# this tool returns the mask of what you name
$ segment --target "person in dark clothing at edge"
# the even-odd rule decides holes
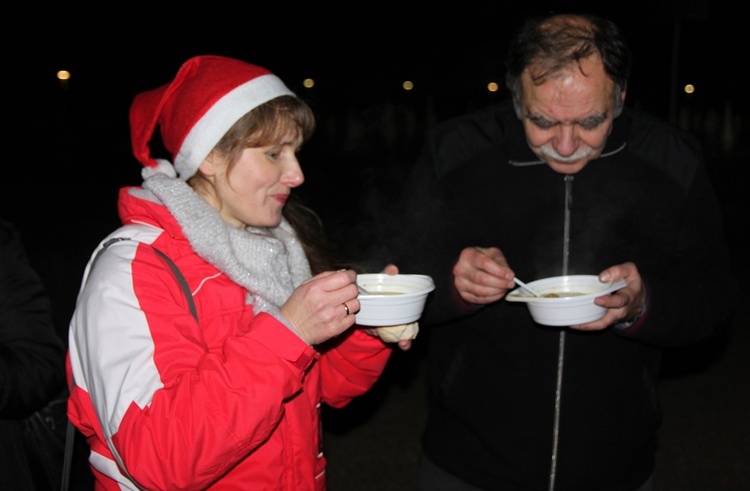
[[[27,448],[27,439],[24,432],[23,419],[40,409],[65,388],[65,373],[64,368],[65,348],[54,326],[51,303],[41,279],[30,263],[19,233],[12,222],[0,219],[0,463],[0,490],[26,491],[50,489],[43,470],[44,465]]]
[[[421,319],[428,343],[429,413],[423,435],[419,477],[421,490],[652,490],[660,413],[656,385],[662,348],[698,342],[711,336],[730,317],[736,305],[734,282],[718,201],[705,169],[699,143],[690,135],[624,105],[632,56],[619,27],[605,18],[576,14],[558,14],[527,21],[511,43],[507,60],[507,84],[513,99],[443,123],[431,130],[399,204],[398,229],[386,233],[384,256],[403,270],[432,275],[437,285]],[[599,321],[562,328],[534,324],[524,303],[504,302],[505,295],[515,287],[514,276],[526,280],[573,274],[597,274],[603,283],[625,279],[628,286],[595,302],[608,310]]]

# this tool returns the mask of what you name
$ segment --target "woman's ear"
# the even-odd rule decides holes
[[[217,171],[217,166],[213,158],[213,154],[209,154],[201,163],[198,168],[204,176],[212,176],[216,175]]]

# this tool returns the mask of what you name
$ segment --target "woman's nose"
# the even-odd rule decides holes
[[[297,159],[293,158],[289,163],[282,176],[282,182],[291,188],[297,187],[304,183],[304,174],[301,169],[301,167]]]

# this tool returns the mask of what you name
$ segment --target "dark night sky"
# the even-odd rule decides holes
[[[292,84],[309,73],[342,95],[366,96],[391,77],[419,77],[434,84],[460,84],[478,77],[502,74],[500,58],[511,31],[530,13],[544,12],[553,4],[557,10],[590,11],[608,16],[621,23],[635,50],[635,76],[644,86],[632,88],[643,91],[669,83],[662,78],[670,75],[674,19],[681,19],[681,75],[697,78],[713,89],[720,80],[738,89],[739,72],[729,77],[734,64],[725,62],[742,53],[740,21],[726,1],[686,0],[611,2],[529,0],[514,9],[505,6],[508,2],[455,2],[459,7],[435,7],[425,12],[404,2],[353,3],[336,8],[313,2],[292,8],[247,7],[255,2],[236,3],[235,9],[221,8],[222,2],[209,3],[215,10],[149,6],[139,11],[132,2],[112,3],[93,9],[72,9],[62,2],[56,7],[39,8],[32,3],[3,19],[9,59],[35,77],[44,77],[59,67],[68,67],[74,74],[73,84],[91,91],[104,85],[128,101],[134,93],[167,81],[184,59],[195,54],[211,52],[236,56],[269,67]],[[343,82],[362,81],[366,78],[379,81],[369,91],[344,86]]]
[[[635,62],[629,98],[658,112],[665,112],[669,101],[675,24],[680,26],[679,83],[695,81],[700,91],[692,99],[720,97],[747,106],[741,69],[749,46],[740,18],[726,0],[686,0],[607,2],[550,0],[517,2],[523,6],[507,7],[508,2],[465,1],[424,11],[406,2],[350,3],[335,8],[319,1],[292,7],[251,6],[257,2],[209,2],[213,10],[156,6],[137,8],[138,2],[106,3],[93,9],[71,8],[68,1],[42,8],[33,1],[12,9],[1,21],[8,87],[5,93],[22,113],[30,96],[42,106],[59,95],[53,73],[63,67],[74,73],[69,88],[83,105],[106,106],[113,117],[121,117],[135,93],[167,82],[186,58],[196,54],[212,53],[236,56],[267,67],[277,73],[296,91],[303,77],[312,76],[318,81],[318,93],[330,107],[375,100],[404,78],[414,79],[421,88],[443,94],[467,90],[466,85],[503,76],[502,55],[511,32],[528,14],[548,11],[551,4],[558,10],[588,11],[612,17],[623,27],[633,47]],[[222,5],[235,3],[232,9]]]

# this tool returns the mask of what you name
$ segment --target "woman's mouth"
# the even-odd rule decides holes
[[[288,200],[289,196],[289,194],[276,194],[272,196],[275,199],[282,205],[285,205]]]

